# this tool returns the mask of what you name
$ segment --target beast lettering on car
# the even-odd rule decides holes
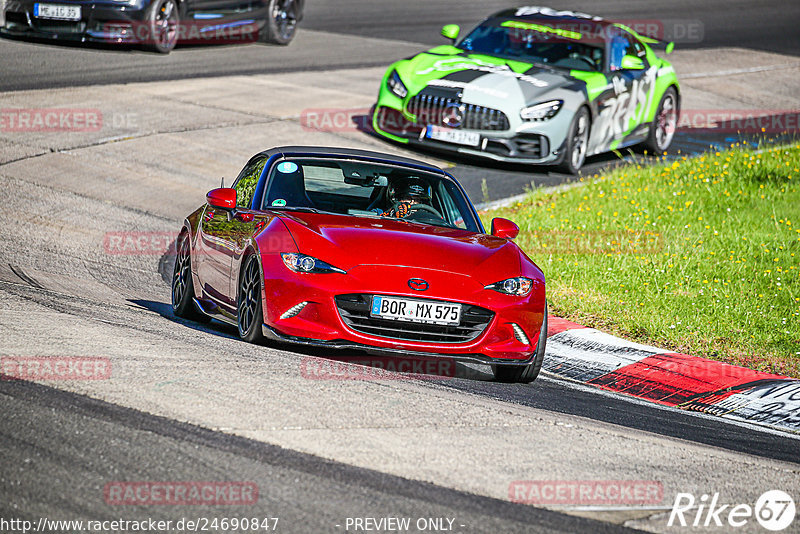
[[[593,135],[596,145],[609,148],[613,142],[621,139],[637,126],[643,123],[649,113],[653,98],[657,69],[653,66],[645,72],[641,78],[633,79],[629,86],[619,74],[612,79],[610,84],[616,95],[604,101],[593,126]]]

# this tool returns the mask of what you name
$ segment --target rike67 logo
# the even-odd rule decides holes
[[[719,492],[710,497],[704,493],[698,500],[691,493],[677,493],[668,521],[668,526],[693,527],[743,527],[755,519],[761,527],[770,531],[782,531],[792,524],[796,513],[795,503],[791,496],[782,490],[770,490],[761,495],[753,506],[746,504],[719,504]]]

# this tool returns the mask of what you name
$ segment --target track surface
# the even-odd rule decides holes
[[[255,441],[210,431],[27,382],[1,381],[0,386],[0,409],[5,416],[0,436],[4,451],[5,476],[22,477],[26,483],[13,494],[3,494],[0,517],[26,519],[36,524],[41,516],[50,519],[114,520],[123,517],[128,520],[168,520],[225,517],[219,508],[191,506],[136,507],[107,505],[100,490],[108,482],[134,479],[160,481],[167,472],[171,480],[238,480],[256,483],[260,491],[257,505],[231,508],[228,517],[278,518],[278,532],[320,532],[343,531],[347,517],[383,517],[388,513],[395,517],[431,517],[452,519],[455,530],[465,532],[520,532],[528,530],[569,533],[580,532],[627,532],[631,530],[610,524],[488,498],[336,463]]]
[[[422,47],[399,42],[435,45],[444,42],[438,33],[444,23],[459,23],[466,29],[493,11],[519,4],[512,2],[465,0],[425,1],[328,0],[308,3],[306,17],[301,26],[300,38],[287,48],[256,45],[220,47],[183,47],[167,57],[125,49],[108,55],[103,49],[67,46],[41,46],[20,48],[14,41],[0,40],[0,69],[5,74],[0,81],[0,91],[23,89],[148,81],[204,76],[294,71],[351,66],[383,65],[406,56]],[[600,3],[584,1],[574,2],[557,1],[549,3],[553,8],[579,10],[609,18],[655,20],[668,25],[669,21],[682,20],[702,29],[700,42],[679,43],[678,48],[734,46],[800,56],[800,39],[796,36],[800,23],[800,3],[775,1],[715,0],[699,4],[690,0],[671,2],[624,0],[610,0]],[[385,43],[357,51],[338,44],[340,34],[372,37]],[[303,36],[303,30],[326,32],[327,36]],[[326,44],[316,47],[312,42]]]
[[[332,81],[313,70],[380,65],[434,43],[441,24],[474,22],[496,6],[484,2],[311,2],[299,39],[287,49],[257,46],[179,49],[167,58],[131,51],[113,51],[0,40],[1,90],[9,90],[272,72],[297,73],[204,84],[206,95],[191,80],[160,85],[104,87],[3,95],[3,107],[86,105],[139,114],[136,128],[89,136],[0,137],[0,209],[0,356],[102,355],[114,364],[111,381],[39,384],[0,381],[0,409],[4,415],[0,446],[5,451],[0,472],[0,517],[81,519],[253,515],[279,516],[284,532],[338,532],[345,517],[455,517],[461,532],[596,532],[621,530],[620,524],[667,532],[663,510],[544,510],[507,503],[508,482],[523,479],[658,480],[664,484],[667,509],[676,492],[721,493],[724,503],[752,502],[766,490],[781,489],[800,496],[800,440],[795,437],[638,402],[545,377],[529,386],[490,383],[486,368],[460,367],[459,377],[445,380],[311,381],[301,371],[310,358],[337,358],[337,354],[248,345],[237,340],[231,328],[175,320],[168,305],[170,258],[157,255],[114,256],[103,250],[104,232],[125,230],[171,232],[221,175],[230,176],[265,140],[376,143],[359,132],[335,135],[301,130],[293,117],[308,104],[302,97],[322,94],[337,98],[340,106],[362,105],[374,91],[375,70],[339,70]],[[797,54],[798,6],[776,3],[714,2],[692,12],[687,3],[611,2],[600,6],[578,3],[568,7],[622,18],[701,18],[707,40],[694,46],[735,45]],[[112,480],[256,480],[262,496],[258,504],[234,515],[230,509],[111,507],[102,501],[102,486]],[[466,178],[473,200],[481,201],[481,179],[488,176],[490,198],[516,193],[527,183],[556,184],[565,176],[459,163],[454,174]],[[701,106],[709,93],[700,80],[694,94]],[[610,523],[588,523],[574,515],[587,513]],[[766,107],[774,95],[753,91]],[[343,97],[347,88],[357,88],[357,100]],[[780,70],[772,85],[783,93]],[[250,84],[265,96],[254,101]],[[589,170],[614,161],[606,157]],[[117,99],[102,100],[104,89]]]

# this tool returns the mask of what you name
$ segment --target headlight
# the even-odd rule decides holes
[[[534,105],[529,107],[523,108],[520,113],[520,117],[525,120],[530,120],[537,121],[546,120],[554,117],[561,108],[564,102],[561,100],[553,100]]]
[[[514,277],[486,286],[485,289],[489,289],[497,291],[501,293],[517,296],[525,296],[529,294],[532,288],[533,282],[532,280],[524,277]]]
[[[281,256],[286,267],[295,272],[302,273],[345,273],[345,271],[313,257],[304,254],[296,253],[282,253]]]
[[[387,84],[392,93],[401,98],[405,98],[409,92],[401,80],[399,75],[396,70],[393,70],[387,80]]]

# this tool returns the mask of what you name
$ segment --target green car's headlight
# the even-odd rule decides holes
[[[553,100],[544,102],[531,106],[522,109],[519,116],[524,120],[540,121],[550,119],[556,115],[563,105],[563,100]]]
[[[387,80],[387,85],[391,92],[400,98],[404,98],[408,95],[408,91],[406,87],[401,80],[399,75],[396,70],[393,70]]]

